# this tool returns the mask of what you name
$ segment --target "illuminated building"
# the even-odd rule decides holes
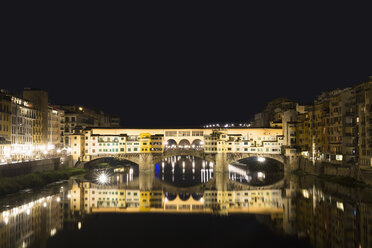
[[[71,154],[74,160],[80,160],[80,158],[85,156],[85,140],[84,136],[80,133],[75,133],[71,135]]]
[[[65,117],[63,129],[63,138],[65,147],[70,147],[70,136],[74,133],[74,129],[83,129],[89,127],[117,127],[120,123],[120,119],[117,117],[113,117],[107,114],[102,111],[92,109],[84,106],[74,105],[58,105],[58,109],[64,110],[65,114]]]
[[[13,160],[27,159],[32,157],[34,149],[33,142],[33,123],[36,117],[36,111],[32,106],[30,102],[21,98],[15,96],[11,96],[11,102],[12,100],[11,109],[11,117],[12,121],[11,132],[11,156]]]
[[[304,157],[309,157],[309,152],[311,145],[311,136],[310,115],[309,113],[299,114],[297,118],[296,129],[296,143],[299,147]]]
[[[23,89],[23,97],[31,102],[34,108],[37,110],[34,123],[33,130],[33,141],[34,147],[36,152],[43,153],[48,145],[48,92],[38,89],[28,88]]]
[[[87,128],[79,132],[71,135],[71,144],[72,154],[75,160],[89,161],[95,158],[107,156],[117,156],[122,154],[143,153],[162,153],[167,150],[204,150],[205,153],[214,153],[223,151],[229,153],[239,153],[282,154],[282,147],[284,144],[284,138],[282,129],[276,128],[240,128],[222,129],[218,130],[214,129],[203,129],[203,131],[188,129],[127,129],[105,128]]]
[[[150,151],[150,142],[151,134],[147,133],[141,133],[140,136],[140,153],[149,153]]]
[[[61,127],[64,120],[64,111],[59,109],[54,106],[49,106],[48,109],[48,150],[59,149],[57,148],[62,148],[61,139]]]
[[[5,94],[1,93],[0,94],[0,137],[3,137],[5,140],[10,141],[11,137],[11,97]]]
[[[227,131],[214,131],[209,135],[204,136],[204,149],[205,153],[226,152],[256,153],[260,153],[281,154],[281,147],[284,145],[283,140],[282,129],[251,129],[251,131],[244,134],[228,134]]]
[[[10,159],[11,139],[11,97],[6,95],[6,94],[1,93],[0,96],[0,163],[6,161]]]
[[[140,143],[140,152],[143,153],[162,153],[163,151],[163,135],[159,134],[152,135],[148,133],[142,133],[141,132],[139,141]]]
[[[370,168],[372,165],[372,106],[372,87],[371,89],[372,81],[372,76],[370,76],[369,82],[366,83],[364,94],[365,102],[359,104],[357,111],[358,111],[358,118],[357,116],[356,121],[358,128],[359,139],[358,142],[358,149],[359,163],[360,167],[365,168]]]

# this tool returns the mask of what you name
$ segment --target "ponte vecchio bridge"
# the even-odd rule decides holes
[[[131,161],[139,165],[140,170],[145,171],[153,171],[154,164],[168,157],[185,155],[198,157],[211,162],[215,164],[215,171],[227,171],[229,164],[242,159],[250,157],[268,158],[276,160],[283,164],[285,170],[290,169],[296,160],[295,151],[289,148],[291,138],[280,128],[239,128],[217,129],[124,129],[102,128],[88,128],[79,133],[71,136],[71,150],[73,157],[76,161],[85,162],[106,157],[114,157]]]

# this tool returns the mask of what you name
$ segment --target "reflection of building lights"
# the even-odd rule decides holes
[[[258,157],[257,160],[259,162],[264,162],[265,160],[265,158],[263,157]]]
[[[56,228],[52,228],[54,229],[51,229],[50,234],[50,236],[54,236],[56,233]]]
[[[264,179],[265,177],[265,173],[261,172],[257,172],[257,177],[260,179]]]
[[[337,208],[343,211],[344,211],[344,207],[342,202],[336,202],[336,204]]]
[[[98,183],[103,185],[108,183],[109,178],[108,177],[105,173],[106,172],[100,172],[102,173],[98,175],[97,179]]]
[[[308,199],[309,198],[309,194],[308,190],[304,189],[303,188],[302,193],[303,197]]]
[[[80,230],[82,226],[81,222],[79,220],[78,225],[78,230]]]
[[[43,204],[43,207],[46,207],[47,205],[47,203],[45,201]]]
[[[27,215],[30,215],[30,209],[27,209],[26,212]]]
[[[9,220],[8,217],[5,217],[4,219],[4,223],[7,224],[8,224]]]

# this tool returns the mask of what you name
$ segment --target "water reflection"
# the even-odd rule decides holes
[[[56,194],[44,195],[13,207],[6,207],[0,214],[0,247],[42,247],[48,244],[53,245],[54,236],[62,235],[64,240],[68,240],[71,234],[90,228],[86,225],[95,225],[94,221],[86,222],[87,217],[99,214],[118,213],[167,213],[190,214],[216,214],[232,216],[239,215],[241,219],[246,215],[256,216],[255,220],[269,228],[275,232],[264,234],[269,238],[275,233],[289,235],[306,241],[314,247],[372,247],[372,191],[368,189],[351,189],[309,177],[299,177],[288,174],[281,185],[275,184],[263,186],[254,186],[242,183],[236,184],[238,175],[246,178],[245,170],[231,169],[226,175],[217,173],[205,183],[200,183],[192,187],[184,188],[170,185],[161,179],[161,175],[136,173],[130,170],[122,171],[117,171],[112,175],[110,184],[101,185],[92,180],[75,180],[64,186]],[[199,168],[200,176],[198,180],[202,181],[202,163]],[[137,229],[135,221],[127,224]],[[173,218],[164,217],[163,221],[168,221]],[[192,170],[192,157],[189,164]],[[3,201],[4,206],[11,203]],[[89,237],[94,240],[94,233]],[[182,162],[179,169],[182,173]],[[182,177],[175,178],[182,181]],[[184,168],[187,170],[187,161]],[[107,226],[108,232],[111,226]],[[151,222],[146,223],[151,226]]]
[[[0,214],[0,247],[44,247],[48,238],[54,236],[57,232],[63,228],[63,223],[69,218],[67,213],[71,213],[69,206],[70,199],[69,198],[68,188],[60,187],[60,193],[43,197],[29,201],[27,203],[3,210]]]
[[[261,186],[273,184],[283,179],[284,175],[283,166],[281,163],[276,161],[272,159],[257,157],[252,157],[245,159],[241,160],[228,165],[229,175],[229,179],[242,183],[248,184],[254,186]]]
[[[189,156],[173,156],[163,160],[155,165],[155,176],[159,179],[167,183],[172,184],[176,186],[183,187],[187,187],[196,185],[208,182],[213,176],[213,162],[210,162],[197,157]]]

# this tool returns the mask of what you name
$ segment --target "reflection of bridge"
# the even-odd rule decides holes
[[[156,179],[154,173],[149,174],[140,172],[139,178],[133,181],[128,185],[124,186],[120,185],[103,186],[88,182],[84,182],[79,185],[75,185],[71,191],[71,207],[74,211],[82,208],[87,212],[145,212],[209,213],[215,212],[224,213],[264,213],[268,214],[275,213],[283,213],[283,206],[282,191],[284,188],[284,180],[272,185],[261,187],[257,187],[236,183],[228,179],[226,173],[216,173],[214,178],[205,183],[190,187],[184,188],[177,187]],[[78,190],[78,186],[84,188],[84,190]],[[104,197],[102,201],[100,197]]]

